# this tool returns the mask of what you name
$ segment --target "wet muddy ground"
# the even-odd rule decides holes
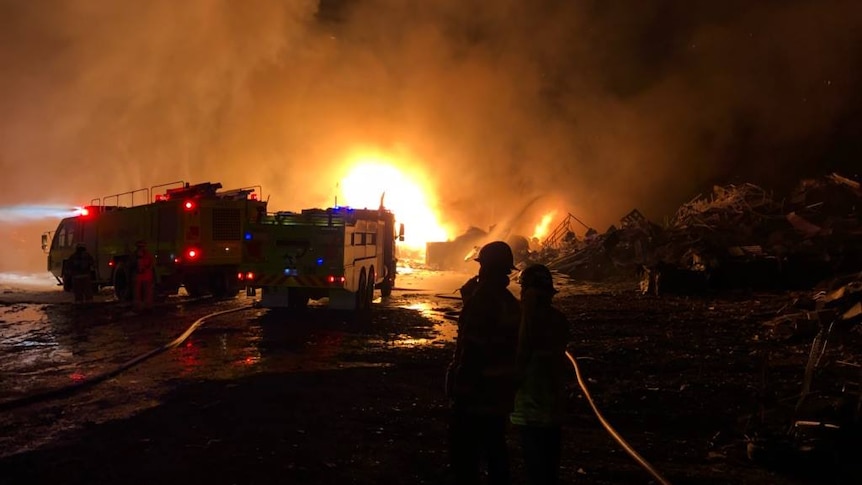
[[[444,371],[453,348],[454,318],[460,306],[454,292],[464,275],[417,271],[402,278],[392,298],[377,302],[370,320],[314,306],[302,314],[288,314],[253,308],[248,297],[225,301],[170,299],[148,315],[135,315],[106,296],[90,308],[73,308],[60,291],[7,286],[0,295],[0,483],[185,483],[450,484],[446,453],[447,404],[442,392]],[[641,296],[631,284],[586,287],[562,280],[557,304],[571,318],[572,347],[597,406],[630,444],[673,483],[861,483],[858,470],[792,466],[785,456],[772,463],[751,462],[746,456],[746,436],[783,429],[799,389],[810,340],[775,339],[762,324],[791,301],[791,295],[737,295],[693,298]],[[563,483],[650,483],[650,477],[613,442],[594,417],[572,375],[569,418],[564,435]],[[198,318],[221,309],[237,311],[208,320],[186,341],[97,384],[16,406],[20,397],[80,385],[176,338]],[[516,479],[522,478],[517,441],[510,441]]]

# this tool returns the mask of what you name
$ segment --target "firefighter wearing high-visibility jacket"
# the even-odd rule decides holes
[[[511,482],[507,447],[505,439],[508,415],[512,411],[515,387],[515,364],[520,312],[519,302],[507,288],[511,271],[515,269],[511,248],[501,240],[484,245],[476,259],[480,264],[479,275],[466,283],[461,291],[464,302],[459,320],[455,354],[447,373],[447,392],[452,408],[449,442],[452,466],[457,484],[478,484],[483,461],[487,467],[490,484],[507,484]]]
[[[137,241],[134,256],[134,290],[133,294],[135,311],[138,312],[151,309],[153,305],[154,281],[154,259],[151,253],[147,249],[145,241]]]
[[[545,265],[535,264],[529,266],[520,273],[522,316],[519,337],[517,361],[518,367],[518,384],[511,421],[518,430],[528,483],[553,485],[559,482],[559,466],[561,454],[561,429],[565,417],[566,387],[569,365],[565,353],[569,338],[569,326],[566,316],[552,304],[553,295],[557,293],[550,270]]]

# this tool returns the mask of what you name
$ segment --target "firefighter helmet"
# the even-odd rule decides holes
[[[554,288],[552,274],[546,266],[539,264],[535,264],[526,268],[519,274],[518,283],[524,288],[532,288],[555,293],[558,291]]]
[[[513,253],[509,245],[502,241],[494,241],[483,246],[475,259],[481,265],[486,267],[504,269],[508,273],[515,269]]]

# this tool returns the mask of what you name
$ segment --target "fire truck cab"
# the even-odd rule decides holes
[[[68,292],[71,280],[65,263],[81,242],[95,259],[94,286],[111,287],[119,300],[130,300],[134,269],[134,253],[137,241],[143,241],[155,260],[155,294],[163,296],[176,293],[182,285],[191,297],[209,293],[219,297],[234,294],[241,288],[236,279],[237,270],[242,258],[242,238],[247,224],[266,209],[266,202],[258,200],[259,186],[221,192],[221,184],[208,182],[192,185],[180,181],[96,199],[78,211],[78,216],[62,219],[55,230],[43,235],[42,248],[48,252],[47,267]],[[155,193],[160,189],[165,189],[163,193]]]
[[[396,273],[396,240],[403,240],[403,224],[396,235],[394,214],[382,208],[375,210],[334,207],[326,209],[306,209],[299,212],[280,212],[266,215],[250,225],[244,237],[244,263],[238,277],[245,282],[248,295],[255,295],[261,290],[259,305],[266,308],[304,308],[310,300],[328,299],[328,306],[333,309],[362,310],[370,309],[375,289],[380,289],[381,296],[389,296],[395,283]]]

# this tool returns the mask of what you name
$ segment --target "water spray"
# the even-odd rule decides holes
[[[67,205],[14,205],[10,206],[0,206],[0,223],[18,223],[42,220],[47,219],[60,219],[68,217],[72,217],[84,214],[87,209],[80,207],[71,207]]]

